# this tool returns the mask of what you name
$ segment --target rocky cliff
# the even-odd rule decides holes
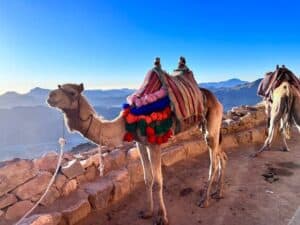
[[[125,197],[143,182],[143,173],[137,149],[130,144],[119,149],[104,153],[104,162],[105,168],[104,177],[100,177],[98,172],[99,156],[96,149],[78,154],[65,153],[62,166],[56,179],[45,198],[31,216],[21,224],[48,225],[61,225],[65,224],[72,225],[83,219],[94,210],[104,209]],[[57,153],[49,153],[43,157],[32,160],[17,159],[0,163],[0,225],[13,224],[29,210],[44,192],[54,172],[58,157]],[[253,107],[245,106],[234,108],[224,115],[222,127],[223,140],[222,147],[226,150],[247,144],[261,144],[265,138],[265,115],[263,106],[258,105]],[[170,142],[164,146],[162,157],[163,166],[170,166],[182,160],[196,156],[206,151],[206,146],[201,134],[198,130],[190,130],[172,138]]]

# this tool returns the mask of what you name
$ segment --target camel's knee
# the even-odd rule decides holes
[[[205,139],[207,144],[210,148],[214,149],[214,148],[216,144],[215,145],[215,140],[212,136],[208,135],[205,137]]]
[[[162,186],[161,182],[157,181],[154,181],[152,188],[153,192],[160,192],[162,190]]]

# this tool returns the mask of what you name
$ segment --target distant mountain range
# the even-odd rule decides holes
[[[212,90],[214,90],[220,88],[229,88],[233,87],[247,83],[248,83],[247,81],[243,81],[239,79],[235,78],[224,81],[218,82],[212,82],[200,83],[199,86]]]
[[[25,94],[19,94],[15,92],[8,92],[0,96],[0,131],[0,160],[16,157],[35,157],[46,151],[57,149],[57,140],[62,134],[62,116],[60,112],[47,106],[46,101],[50,89],[35,88]],[[248,82],[237,79],[231,79],[226,81],[207,83],[201,83],[200,86],[212,90],[223,104],[226,111],[234,106],[243,105],[251,105],[257,103],[261,99],[255,94],[260,80]],[[126,97],[135,91],[131,89],[117,89],[113,90],[87,90],[83,93],[95,108],[97,112],[107,119],[111,119],[117,116],[121,109],[121,105],[126,101]],[[69,144],[68,148],[87,141],[78,134],[68,134],[67,132],[66,137]]]

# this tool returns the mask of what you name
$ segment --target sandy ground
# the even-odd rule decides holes
[[[220,225],[287,225],[300,204],[300,142],[299,135],[293,134],[294,138],[288,142],[292,152],[279,152],[278,144],[268,152],[263,153],[257,158],[249,158],[250,153],[258,149],[258,146],[239,147],[239,151],[232,149],[228,151],[229,160],[226,175],[225,198],[218,201],[212,200],[209,208],[199,208],[196,203],[199,198],[199,192],[207,177],[208,171],[208,155],[204,154],[196,158],[184,161],[163,170],[164,178],[164,194],[170,222],[171,225],[197,225],[201,224]],[[104,212],[94,212],[87,218],[76,225],[148,225],[152,224],[152,220],[143,220],[138,217],[138,212],[143,209],[145,198],[145,187],[142,185],[136,192],[132,194],[122,202],[113,206]],[[268,181],[273,181],[273,183],[267,182],[262,175],[271,172],[276,175]]]

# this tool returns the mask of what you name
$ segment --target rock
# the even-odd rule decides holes
[[[44,156],[38,159],[33,160],[35,167],[39,169],[37,170],[43,171],[47,171],[52,173],[53,174],[55,172],[58,160],[58,156],[57,153],[53,152],[49,152],[51,153],[48,153]]]
[[[86,159],[80,161],[80,163],[84,169],[85,169],[93,165],[93,161],[92,157],[90,157]]]
[[[83,184],[87,182],[87,177],[86,179],[85,175],[80,175],[76,177],[77,182],[79,185]]]
[[[8,220],[15,220],[20,218],[32,208],[34,204],[30,201],[28,200],[24,200],[26,201],[20,201],[9,207],[7,210],[5,217]]]
[[[84,188],[85,192],[89,195],[88,197],[89,201],[94,209],[104,209],[108,207],[109,203],[112,199],[112,195],[114,187],[113,183],[112,182],[109,178],[101,178],[99,181],[85,184]]]
[[[135,147],[136,148],[131,148],[127,153],[127,160],[130,161],[134,161],[140,158],[140,154],[138,149]]]
[[[64,185],[65,184],[67,180],[66,176],[65,176],[61,174],[57,174],[55,181],[55,185],[59,191],[60,190],[61,190]]]
[[[222,137],[222,141],[221,146],[226,150],[230,148],[236,148],[240,145],[239,144],[235,135],[236,134],[227,134],[229,135],[225,135]]]
[[[109,153],[103,155],[104,168],[105,172],[106,173],[113,170],[117,170],[121,168],[125,165],[126,160],[125,156],[125,152],[122,150],[116,149]]]
[[[36,177],[22,185],[15,189],[14,192],[19,199],[24,200],[30,199],[35,196],[43,192],[44,192],[47,187],[52,176],[52,174],[48,172],[41,172],[41,173],[36,176]]]
[[[137,161],[132,161],[127,165],[128,173],[129,171],[130,182],[130,186],[132,190],[135,187],[144,180],[144,174],[142,164],[140,160],[135,160]]]
[[[41,204],[45,206],[50,206],[54,201],[60,197],[60,194],[58,190],[56,189],[58,188],[52,187],[51,187],[45,197],[42,201]]]
[[[17,202],[17,199],[15,195],[13,194],[7,194],[1,197],[0,198],[0,209],[2,209],[6,208],[6,207],[11,205]]]
[[[91,160],[93,164],[97,167],[99,166],[99,154],[97,154],[99,153],[95,154],[89,157],[89,160]]]
[[[0,218],[4,216],[5,212],[4,214],[4,211],[0,210]]]
[[[91,181],[95,179],[97,175],[98,171],[96,167],[93,165],[91,166],[86,169],[85,176],[87,181]]]
[[[170,166],[184,159],[186,159],[187,155],[187,153],[185,150],[184,146],[181,144],[176,144],[178,145],[171,146],[164,152],[162,154],[162,164],[165,166]]]
[[[43,214],[39,214],[33,215],[30,217],[24,220],[20,225],[57,225],[61,222],[62,218],[62,214],[57,212],[53,212],[55,213]]]
[[[37,172],[37,170],[35,169],[32,161],[28,160],[27,160],[16,159],[11,161],[7,162],[0,166],[0,196],[1,196],[16,188],[18,186],[24,183],[35,176],[36,176]]]
[[[263,143],[265,141],[266,137],[267,131],[265,127],[260,127],[258,128],[254,128],[251,130],[252,136],[252,142],[255,143]]]
[[[207,144],[206,143],[203,139],[199,139],[199,141],[192,141],[185,143],[184,144],[184,148],[186,149],[187,155],[187,156],[192,158],[199,155],[208,150]]]
[[[79,201],[79,202],[67,209],[62,211],[63,216],[66,220],[68,224],[69,225],[73,225],[75,224],[86,217],[91,211],[91,207],[87,199],[83,199]]]
[[[121,169],[123,170],[113,171],[109,174],[110,179],[111,178],[114,185],[114,190],[113,201],[115,202],[120,200],[124,198],[130,191],[130,181],[129,174],[127,170],[128,169]]]
[[[238,144],[248,144],[252,142],[252,138],[251,131],[245,130],[247,131],[243,131],[236,134],[236,137]]]
[[[76,179],[73,179],[67,182],[66,183],[63,187],[62,190],[62,195],[64,196],[68,196],[69,194],[77,189],[77,183]]]
[[[67,177],[70,179],[72,179],[77,176],[82,175],[84,172],[84,170],[82,166],[78,160],[74,159],[74,160],[68,162],[67,165],[66,165],[61,168],[61,172]]]

